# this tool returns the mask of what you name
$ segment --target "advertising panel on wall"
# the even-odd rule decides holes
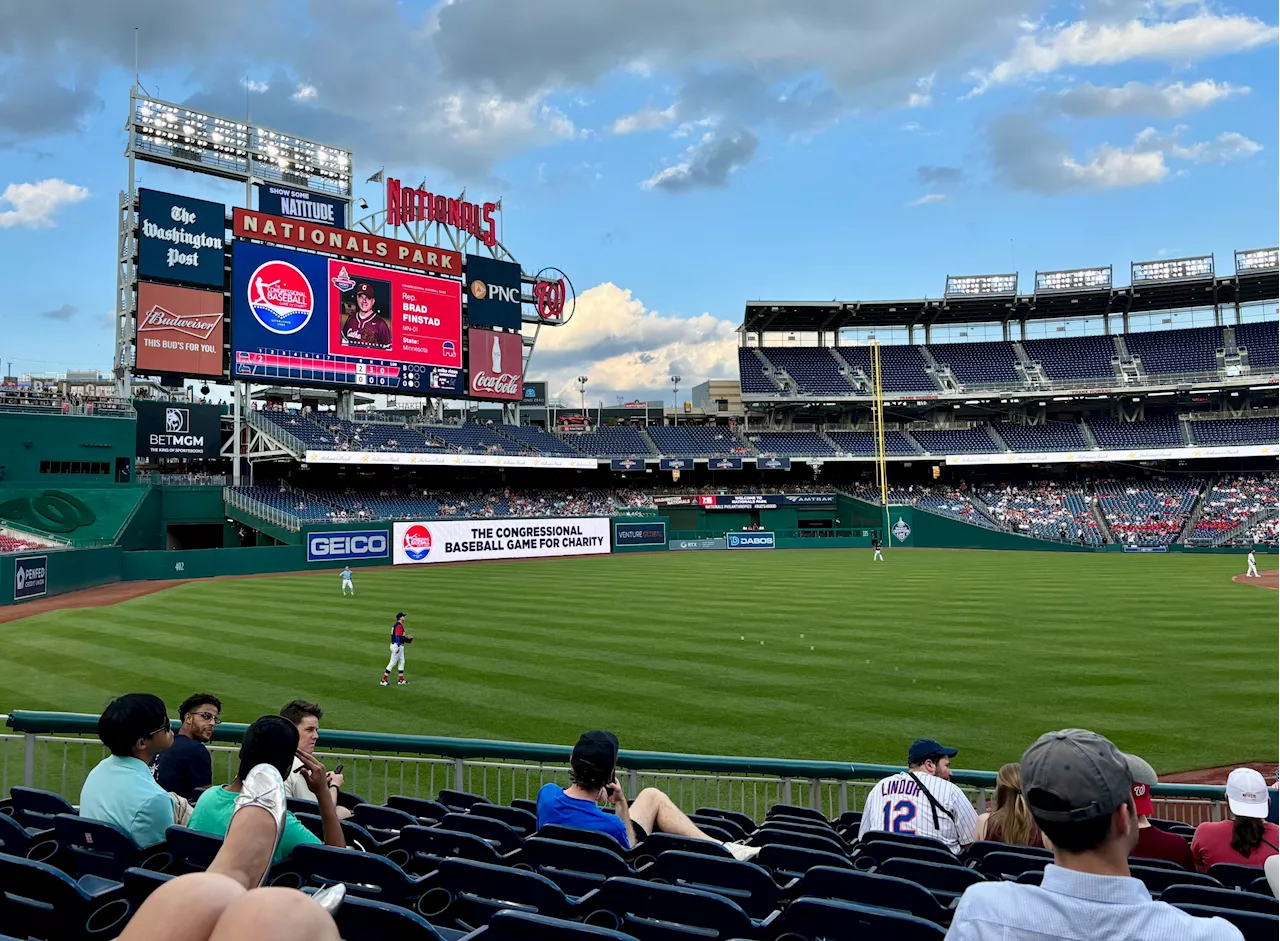
[[[655,520],[644,522],[614,522],[614,540],[616,546],[656,546],[665,545],[667,541],[667,533],[666,522],[662,520]]]
[[[346,202],[339,198],[279,185],[263,183],[258,186],[258,211],[289,219],[304,221],[342,229],[346,228]]]
[[[411,393],[429,393],[431,369],[457,370],[461,369],[461,282],[268,246],[237,242],[233,248],[232,295],[232,372],[237,376],[268,381],[296,381],[310,384],[375,386]],[[458,378],[443,372],[437,375],[437,388]]]
[[[807,506],[820,507],[833,507],[836,503],[836,495],[832,493],[817,493],[813,494],[712,494],[692,495],[688,494],[658,495],[652,498],[655,506],[697,506],[707,509],[766,509]]]
[[[222,289],[224,281],[225,205],[218,203],[146,189],[139,189],[138,276],[143,279],[166,281]]]
[[[521,269],[518,264],[480,255],[468,255],[466,259],[465,281],[467,290],[466,313],[468,326],[491,327],[518,331],[521,326]]]
[[[616,472],[627,472],[639,470],[643,470],[645,465],[643,459],[633,458],[614,458],[610,460],[610,470]]]
[[[763,456],[756,459],[757,469],[780,470],[789,470],[791,466],[791,458],[774,456],[764,457]]]
[[[734,457],[732,458],[713,458],[708,460],[708,468],[711,470],[743,470],[743,462],[742,458]]]
[[[734,533],[726,533],[727,549],[775,549],[775,534],[771,532],[750,532]]]
[[[522,405],[536,407],[545,407],[547,403],[547,383],[543,381],[525,381],[523,385]]]
[[[723,536],[713,538],[707,538],[683,540],[672,540],[668,546],[668,550],[679,551],[699,551],[722,550],[727,549],[727,541]]]
[[[47,555],[17,557],[14,562],[14,601],[20,601],[43,596],[47,593],[47,578],[48,568]]]
[[[468,361],[469,395],[473,398],[507,401],[521,401],[522,395],[523,348],[521,335],[517,333],[504,333],[488,330],[468,328]]]
[[[139,281],[135,368],[139,373],[169,373],[187,377],[218,377],[223,374],[222,361],[224,325],[224,295],[220,292]]]
[[[610,553],[610,518],[562,518],[558,519],[533,519],[397,522],[393,524],[392,545],[394,565],[421,564],[480,560],[604,554]]]
[[[140,458],[160,458],[177,457],[216,459],[220,450],[220,409],[217,405],[178,404],[140,400],[133,401],[137,413],[136,430],[136,456]]]
[[[389,538],[387,529],[370,530],[352,530],[314,531],[307,534],[307,559],[308,563],[358,560],[385,559],[389,557]]]
[[[693,460],[689,458],[659,458],[659,469],[663,471],[672,471],[691,470],[694,464]]]

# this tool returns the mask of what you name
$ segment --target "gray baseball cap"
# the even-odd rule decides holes
[[[1024,752],[1020,764],[1023,792],[1036,819],[1053,822],[1077,822],[1110,815],[1119,806],[1127,802],[1131,794],[1130,770],[1123,754],[1106,738],[1091,731],[1080,729],[1068,729],[1044,734]],[[1055,797],[1065,808],[1041,809],[1037,804],[1037,796]]]

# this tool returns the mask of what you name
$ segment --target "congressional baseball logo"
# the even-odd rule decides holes
[[[404,533],[402,546],[406,557],[415,562],[423,561],[430,553],[432,546],[432,538],[429,530],[425,525],[417,524],[408,528]]]
[[[177,434],[190,433],[190,414],[189,409],[173,408],[166,408],[165,423],[166,432],[170,434]]]
[[[341,266],[338,275],[332,279],[332,284],[341,292],[349,292],[357,286],[355,280],[351,278],[345,266]]]
[[[910,536],[912,531],[910,526],[906,523],[904,519],[900,517],[892,528],[892,534],[900,543],[906,541]]]
[[[260,265],[248,279],[248,300],[255,317],[266,330],[279,335],[289,335],[297,332],[307,325],[314,311],[315,297],[311,284],[298,268],[282,260],[271,260]]]
[[[472,296],[478,300],[483,300],[489,295],[488,287],[483,280],[477,279],[471,282],[469,289]]]

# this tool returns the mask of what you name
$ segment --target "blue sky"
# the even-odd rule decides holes
[[[543,334],[529,374],[561,388],[585,371],[591,395],[661,394],[673,369],[690,380],[736,375],[735,334],[745,300],[915,297],[940,294],[946,274],[1021,271],[1024,290],[1037,270],[1111,264],[1123,284],[1130,260],[1214,252],[1220,273],[1230,270],[1232,250],[1277,244],[1277,33],[1275,4],[1121,0],[1052,4],[1030,0],[810,0],[789,4],[751,0],[580,0],[412,2],[361,0],[82,3],[52,0],[10,12],[0,44],[0,247],[7,277],[0,362],[39,372],[111,365],[117,192],[126,184],[123,129],[138,30],[141,80],[153,94],[235,117],[246,111],[270,126],[353,149],[358,181],[379,169],[429,188],[503,200],[505,243],[529,271],[553,264],[568,272],[581,295],[574,323]],[[139,184],[237,203],[243,188],[142,164]],[[356,193],[381,206],[378,187],[358,184]]]

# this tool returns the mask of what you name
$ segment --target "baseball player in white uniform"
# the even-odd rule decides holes
[[[909,747],[908,770],[882,779],[873,787],[866,800],[859,832],[860,839],[873,832],[911,833],[940,840],[958,855],[974,841],[977,813],[972,803],[957,786],[950,782],[950,760],[959,750],[946,747],[931,739],[918,739]]]
[[[342,587],[342,592],[343,596],[347,596],[348,590],[353,597],[355,593],[352,578],[352,572],[348,565],[341,571]]]
[[[1256,564],[1256,558],[1254,550],[1251,547],[1247,559],[1248,567],[1246,575],[1248,577],[1260,577]]]

